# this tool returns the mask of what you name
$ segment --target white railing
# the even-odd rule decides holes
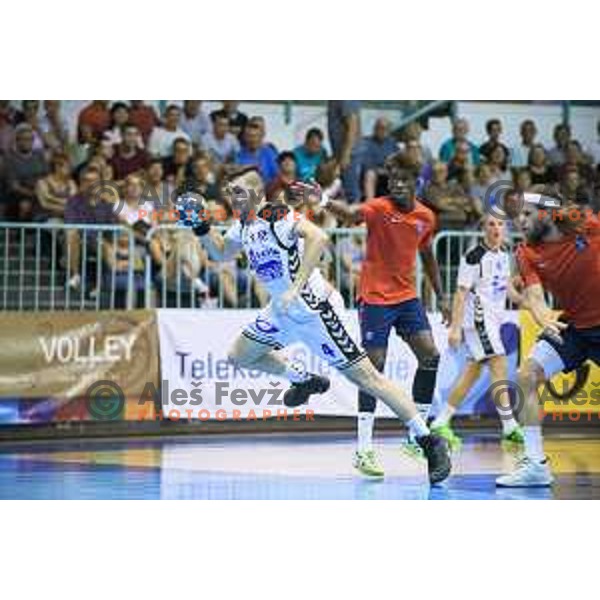
[[[268,299],[257,284],[243,255],[236,260],[223,264],[212,260],[190,231],[171,225],[159,226],[151,229],[145,236],[123,226],[0,223],[0,310],[88,310],[168,307],[177,308],[250,308],[262,306]],[[328,231],[331,242],[320,266],[325,277],[342,293],[348,307],[356,307],[358,275],[364,257],[365,228],[336,228]],[[460,257],[483,235],[477,231],[447,231],[436,234],[433,247],[440,269],[445,294],[454,294]],[[416,288],[428,309],[434,310],[435,298],[424,278],[421,263],[417,260]],[[517,236],[511,236],[508,241],[513,243]]]

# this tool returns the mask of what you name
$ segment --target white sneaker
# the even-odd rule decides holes
[[[523,457],[518,462],[515,470],[511,473],[500,477],[495,480],[498,487],[547,487],[551,486],[554,480],[547,459],[542,462],[534,461],[527,457]]]

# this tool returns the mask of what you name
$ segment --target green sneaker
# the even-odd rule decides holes
[[[353,460],[353,465],[356,470],[364,476],[369,478],[380,479],[384,477],[384,471],[378,460],[374,451],[372,450],[367,450],[365,451],[356,451]]]
[[[503,434],[502,439],[502,443],[511,446],[524,446],[525,441],[524,434],[522,429],[519,425],[518,427],[514,429],[508,434]]]
[[[425,459],[424,454],[422,449],[414,439],[409,436],[405,442],[403,442],[401,448],[406,454],[412,458],[417,459]]]
[[[449,424],[447,423],[438,427],[430,426],[431,432],[443,438],[447,441],[449,446],[452,451],[457,451],[461,448],[462,444],[461,438],[456,435]]]

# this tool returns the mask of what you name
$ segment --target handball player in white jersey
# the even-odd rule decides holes
[[[270,374],[286,377],[292,384],[284,395],[285,406],[297,406],[308,401],[310,394],[326,392],[330,384],[327,378],[306,372],[299,362],[292,362],[278,351],[293,342],[302,342],[315,354],[335,367],[359,388],[381,399],[406,425],[415,436],[427,459],[430,483],[439,483],[449,476],[451,468],[447,441],[438,436],[432,435],[410,396],[375,369],[363,350],[348,332],[343,319],[343,302],[339,293],[322,276],[317,267],[329,241],[326,233],[310,221],[284,204],[274,205],[265,202],[264,184],[257,170],[251,166],[228,176],[226,192],[231,198],[236,221],[224,235],[211,227],[208,219],[194,219],[192,228],[215,260],[229,260],[243,250],[258,281],[271,295],[270,303],[255,319],[246,326],[230,348],[229,358],[242,368],[258,369]],[[307,187],[299,185],[296,189],[306,195]],[[316,187],[310,191],[319,196],[320,190]]]
[[[450,348],[458,348],[463,342],[467,352],[467,364],[451,392],[447,403],[431,424],[431,430],[447,440],[453,450],[459,448],[461,441],[451,428],[451,418],[478,379],[484,367],[490,368],[492,384],[508,380],[508,363],[504,346],[501,337],[501,327],[505,320],[507,295],[513,303],[521,304],[522,298],[512,284],[510,255],[505,242],[505,222],[489,214],[483,218],[483,239],[475,246],[469,249],[461,259],[448,339]],[[501,422],[504,442],[520,445],[524,443],[523,432],[513,414],[507,389],[498,393],[494,399]]]

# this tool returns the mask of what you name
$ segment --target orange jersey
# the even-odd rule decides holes
[[[520,271],[526,286],[540,284],[556,298],[567,319],[578,329],[585,329],[600,326],[600,222],[595,216],[589,216],[581,233],[571,233],[557,241],[532,244],[523,243],[517,248],[516,255]]]
[[[435,228],[435,216],[431,210],[417,201],[412,212],[401,212],[389,197],[381,197],[369,200],[361,206],[361,214],[367,226],[367,237],[366,256],[361,269],[359,292],[359,299],[365,303],[382,305],[397,304],[417,297],[415,282],[417,252],[427,248],[431,243]]]

